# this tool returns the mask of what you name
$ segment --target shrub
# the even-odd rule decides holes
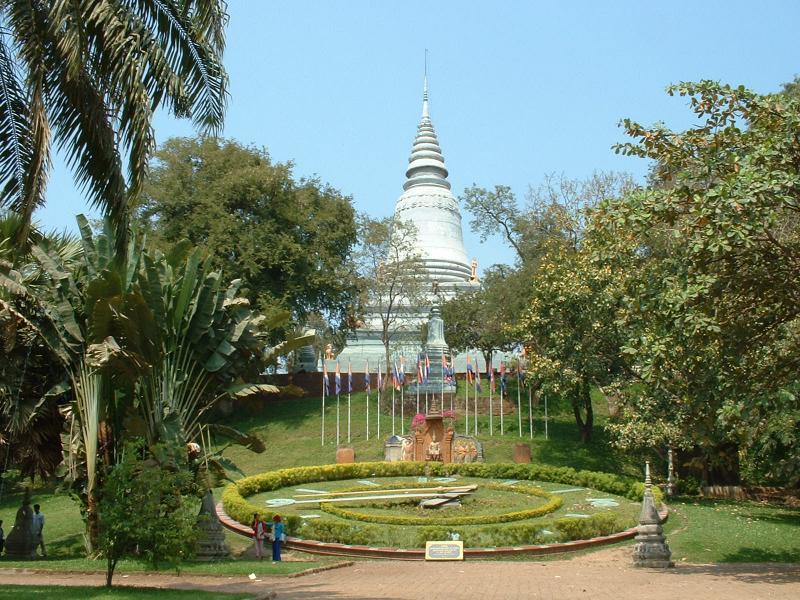
[[[244,478],[226,488],[222,496],[222,503],[229,516],[242,523],[248,523],[252,514],[264,509],[247,501],[246,497],[259,493],[312,482],[381,477],[412,476],[426,474],[436,477],[455,474],[480,478],[499,479],[537,480],[591,488],[638,501],[642,498],[644,487],[642,483],[613,474],[544,465],[503,463],[491,464],[484,463],[454,464],[415,462],[367,462],[361,463],[323,465],[283,469]],[[583,519],[566,518],[535,524],[522,523],[506,525],[500,523],[531,518],[537,514],[512,519],[505,516],[492,527],[474,527],[495,516],[480,517],[481,521],[472,521],[473,517],[454,517],[446,522],[438,521],[434,525],[426,518],[416,534],[417,542],[430,535],[452,532],[459,534],[467,546],[486,545],[530,544],[581,539],[609,534],[627,527],[616,514],[601,514]],[[302,533],[303,537],[323,541],[370,545],[385,544],[394,537],[390,532],[398,530],[386,526],[386,517],[369,515],[358,523],[344,523],[323,519],[303,523],[299,517],[289,516],[286,521],[289,531]],[[392,525],[409,525],[408,520],[416,517],[390,517]],[[559,508],[546,504],[533,511],[549,507],[541,515]],[[654,487],[653,492],[658,502],[662,499],[661,491]],[[543,536],[542,529],[553,529],[554,536]],[[368,525],[377,518],[383,525]],[[554,496],[550,501],[560,503],[561,499]],[[338,506],[328,512],[336,513]],[[470,519],[464,523],[457,519]],[[471,525],[469,529],[458,528]],[[346,518],[355,518],[351,513]],[[524,486],[526,490],[535,486]]]

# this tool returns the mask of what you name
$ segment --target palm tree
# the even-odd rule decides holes
[[[116,228],[119,254],[126,248],[128,207],[141,188],[155,141],[151,123],[154,112],[162,106],[177,116],[190,118],[202,129],[213,132],[221,127],[226,99],[227,78],[221,60],[227,16],[224,0],[0,0],[0,207],[8,207],[23,217],[13,242],[21,246],[27,238],[32,214],[44,201],[53,140],[65,154],[79,184],[86,192],[91,203],[110,217]]]

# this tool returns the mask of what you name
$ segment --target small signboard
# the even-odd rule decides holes
[[[456,560],[463,560],[463,541],[427,541],[425,549],[425,560],[439,561]]]

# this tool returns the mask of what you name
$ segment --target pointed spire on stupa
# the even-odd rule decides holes
[[[421,185],[430,185],[443,187],[449,190],[451,186],[447,178],[448,172],[444,164],[444,160],[435,131],[429,113],[429,101],[427,73],[424,78],[422,116],[418,126],[417,133],[412,149],[406,174],[407,180],[404,184],[404,190]]]

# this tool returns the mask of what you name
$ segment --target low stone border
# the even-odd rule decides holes
[[[634,538],[637,532],[636,527],[617,533],[583,540],[549,544],[498,547],[492,548],[464,548],[464,558],[481,558],[519,554],[541,555],[570,552],[614,543]],[[285,548],[292,549],[314,554],[394,559],[399,560],[424,560],[425,550],[421,548],[417,549],[404,549],[323,542],[286,536]],[[252,539],[252,530],[228,516],[220,502],[216,507],[216,511],[222,525],[235,533]],[[668,518],[668,507],[664,505],[659,514],[663,522]]]

